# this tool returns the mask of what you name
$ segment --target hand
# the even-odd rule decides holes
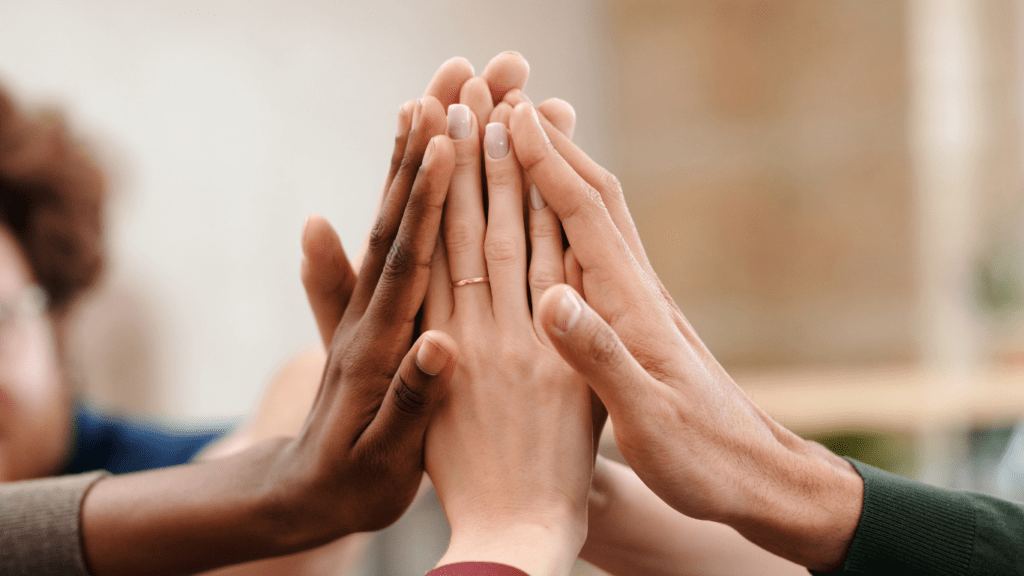
[[[772,552],[818,570],[840,566],[859,518],[863,483],[849,464],[790,433],[753,404],[706,349],[658,280],[645,255],[616,179],[553,129],[545,130],[530,104],[518,104],[511,115],[511,133],[522,164],[560,221],[581,267],[586,304],[568,287],[548,290],[535,311],[555,347],[571,365],[583,374],[608,408],[619,449],[646,484],[672,507],[694,518],[720,521],[732,526],[749,539]]]
[[[302,236],[303,258],[300,275],[325,348],[329,348],[334,332],[340,321],[355,284],[356,276],[354,271],[359,269],[368,246],[369,238],[350,265],[345,255],[338,235],[326,220],[318,215],[312,215],[307,219]],[[505,52],[495,57],[488,63],[480,77],[473,77],[473,66],[465,58],[453,57],[441,65],[429,83],[423,95],[438,98],[445,110],[462,95],[478,115],[478,121],[484,122],[493,108],[508,92],[524,89],[529,75],[529,65],[523,57],[515,52]],[[376,212],[379,213],[383,199],[403,164],[415,100],[404,103],[400,108],[397,133],[389,170]]]
[[[236,455],[191,465],[105,479],[95,485],[83,503],[82,525],[86,556],[94,574],[193,572],[230,563],[295,552],[353,533],[381,528],[397,519],[414,497],[422,476],[425,429],[453,373],[458,350],[449,336],[429,331],[413,342],[414,321],[427,289],[431,254],[438,235],[442,208],[455,164],[451,140],[442,134],[446,126],[442,104],[428,95],[415,108],[403,162],[387,192],[361,272],[331,343],[322,383],[310,415],[297,438],[271,440]]]
[[[592,419],[588,387],[558,355],[534,323],[529,311],[526,235],[523,217],[521,171],[503,123],[489,123],[483,145],[488,193],[488,217],[485,224],[481,175],[481,146],[476,115],[466,105],[449,107],[449,133],[455,144],[456,166],[445,207],[444,240],[436,250],[424,315],[424,327],[448,332],[459,343],[460,359],[448,393],[427,432],[426,466],[452,527],[452,542],[440,565],[461,561],[495,561],[511,564],[535,576],[568,572],[586,534],[586,500],[593,462]],[[560,276],[562,271],[561,238],[543,257],[537,247],[552,239],[532,236],[534,255],[528,275]],[[489,277],[490,281],[452,287],[452,280]]]

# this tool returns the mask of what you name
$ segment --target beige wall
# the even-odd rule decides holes
[[[608,159],[604,13],[600,5],[578,0],[508,2],[412,1],[390,2],[178,0],[146,1],[6,0],[0,3],[0,79],[27,102],[57,101],[85,133],[100,137],[116,159],[120,194],[111,215],[111,262],[109,281],[86,316],[78,363],[86,383],[104,403],[171,416],[223,417],[249,412],[264,382],[287,355],[317,339],[298,279],[300,227],[307,213],[319,211],[333,222],[353,255],[365,236],[388,161],[398,105],[420,94],[437,66],[452,55],[464,55],[480,70],[494,54],[510,49],[521,51],[534,66],[529,88],[535,101],[557,95],[575,104],[579,115],[577,138],[601,161]]]

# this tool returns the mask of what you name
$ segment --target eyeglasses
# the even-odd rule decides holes
[[[0,344],[9,339],[11,332],[22,322],[40,317],[47,306],[47,297],[42,288],[34,284],[26,287],[17,294],[0,301]]]

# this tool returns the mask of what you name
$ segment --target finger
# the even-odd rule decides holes
[[[554,148],[564,159],[600,196],[616,227],[637,260],[650,275],[654,274],[625,201],[621,186],[617,178],[607,170],[595,162],[571,141],[571,136],[542,113],[539,119]],[[573,125],[575,122],[575,112],[573,111]],[[566,102],[562,101],[566,106],[572,107]],[[547,104],[550,100],[541,105]]]
[[[418,175],[425,150],[432,137],[445,133],[446,121],[443,107],[437,99],[429,96],[420,99],[413,116],[412,126],[405,151],[400,166],[369,235],[366,255],[359,272],[359,278],[350,303],[353,313],[363,314],[373,295],[398,231],[414,183]]]
[[[442,211],[454,168],[454,149],[448,136],[440,135],[432,139],[412,188],[399,228],[365,317],[375,329],[382,343],[386,343],[390,334],[394,338],[409,338],[416,316],[423,301],[429,280],[431,259],[438,236]]]
[[[418,104],[418,100],[409,100],[400,106],[397,131],[389,171],[383,188],[374,211],[374,220],[378,217],[388,192],[399,170],[407,146],[414,113]],[[353,269],[359,269],[368,249],[369,237],[366,237],[356,257],[351,262]]]
[[[580,374],[591,386],[616,422],[621,418],[629,420],[631,415],[642,417],[641,403],[649,387],[661,384],[649,376],[633,357],[610,326],[596,313],[569,286],[561,285],[548,290],[533,312],[541,318],[542,326],[551,342],[562,358]]]
[[[508,126],[512,111],[512,107],[506,102],[500,102],[493,110],[490,117],[489,122],[498,122]]]
[[[637,275],[638,265],[604,206],[599,194],[571,168],[551,145],[532,107],[527,104],[519,104],[513,111],[511,119],[511,134],[521,163],[536,186],[541,197],[559,218],[584,274],[584,287],[602,315],[613,323],[634,303],[634,299],[648,291],[644,279]]]
[[[425,431],[432,415],[440,404],[454,371],[458,355],[458,348],[453,339],[441,331],[430,331],[421,335],[403,359],[375,417],[359,440],[362,450],[376,450],[391,463],[408,464],[420,471],[423,466],[423,450]]]
[[[516,52],[509,51],[498,55],[491,60],[485,68],[481,76],[486,81],[492,96],[492,102],[496,104],[501,101],[507,92],[514,89],[524,90],[529,77],[529,64],[523,56]]]
[[[532,105],[532,101],[530,99],[522,89],[512,89],[507,92],[503,98],[502,101],[508,104],[513,108],[521,103],[528,103]]]
[[[494,107],[486,81],[479,77],[474,77],[463,84],[459,98],[459,103],[463,104],[469,107],[476,117],[477,124],[480,128],[479,137],[482,140],[484,136],[484,128]]]
[[[576,114],[574,109],[567,101],[556,98],[551,98],[543,102],[537,106],[537,110],[541,117],[549,122],[559,132],[570,140],[573,138],[574,129],[576,121]]]
[[[448,119],[449,131],[455,146],[455,170],[453,174],[445,208],[443,229],[452,282],[488,277],[484,251],[485,223],[482,192],[480,146],[474,116],[466,105],[453,104],[449,109]],[[464,307],[477,310],[474,314],[491,314],[490,290],[487,282],[477,282],[453,288],[456,311]]]
[[[307,219],[303,230],[302,241],[303,258],[300,272],[303,285],[325,348],[329,347],[334,334],[348,304],[356,283],[356,275],[347,258],[338,235],[325,218],[316,214],[311,214]]]
[[[432,258],[429,285],[423,308],[423,329],[428,330],[444,325],[452,316],[454,309],[454,298],[450,271],[447,260],[447,251],[442,237],[438,237]]]
[[[528,317],[526,282],[527,257],[522,206],[521,169],[511,145],[505,124],[495,122],[487,125],[484,143],[488,196],[488,216],[484,248],[495,317],[507,325],[516,319]]]
[[[465,82],[474,76],[474,70],[469,61],[461,57],[453,57],[442,64],[433,77],[423,95],[430,96],[438,100],[445,110],[453,103],[457,102],[461,87]]]
[[[559,284],[565,281],[564,272],[562,228],[558,218],[540,194],[535,184],[531,182],[529,186],[529,208],[528,212],[530,245],[531,249],[528,279],[531,299],[534,303],[539,302],[545,291],[554,284]]]
[[[585,294],[583,290],[582,277],[582,269],[577,261],[572,247],[571,246],[565,250],[564,258],[565,282],[575,290],[585,299]]]

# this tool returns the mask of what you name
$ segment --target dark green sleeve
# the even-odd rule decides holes
[[[854,460],[850,460],[864,480],[865,488],[862,514],[841,574],[967,576],[1024,574],[1024,505],[981,494],[942,489],[906,479],[877,469]]]

